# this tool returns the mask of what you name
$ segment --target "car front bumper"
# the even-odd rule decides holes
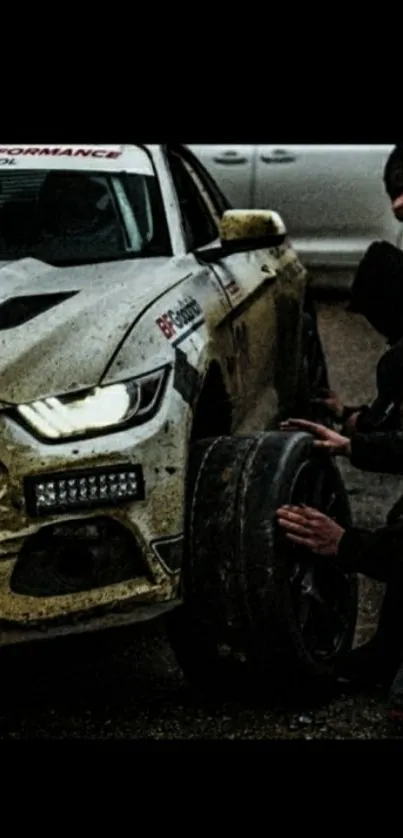
[[[173,389],[155,418],[144,425],[89,440],[49,445],[39,441],[5,414],[0,416],[0,645],[147,619],[172,606],[178,593],[179,573],[182,555],[185,490],[187,419],[180,396]],[[144,487],[144,498],[139,500],[121,500],[117,503],[54,513],[46,509],[39,517],[30,509],[26,494],[26,483],[56,473],[68,478],[72,474],[95,473],[134,465],[141,471]]]

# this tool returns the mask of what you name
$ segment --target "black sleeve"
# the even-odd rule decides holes
[[[355,468],[365,471],[386,473],[393,474],[403,474],[403,433],[400,431],[390,431],[386,432],[375,432],[370,434],[356,433],[353,434],[350,441],[351,447],[351,452],[350,461]]]
[[[366,415],[368,411],[368,405],[358,405],[356,406],[345,406],[341,417],[339,421],[340,431],[343,435],[347,436],[351,436],[351,431],[347,429],[346,425],[351,416],[358,413],[358,416],[356,420],[354,431],[359,430],[360,423]]]
[[[343,409],[343,413],[341,419],[342,422],[345,422],[352,415],[356,413],[362,413],[368,410],[368,405],[364,404],[365,405],[350,406],[352,405],[345,405]]]
[[[374,530],[366,530],[358,528],[349,528],[344,534],[340,542],[336,563],[341,569],[351,572],[361,573],[380,582],[388,582],[395,578],[398,570],[403,571],[403,521],[401,520],[392,525]]]

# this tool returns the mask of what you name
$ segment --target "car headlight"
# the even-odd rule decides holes
[[[34,432],[47,439],[69,439],[79,437],[94,436],[129,424],[143,422],[152,417],[158,408],[164,388],[169,368],[163,367],[144,376],[119,383],[94,388],[81,394],[48,398],[27,404],[19,405],[17,411],[24,421]]]

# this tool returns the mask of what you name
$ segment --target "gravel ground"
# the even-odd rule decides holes
[[[40,738],[141,739],[299,739],[386,738],[390,735],[384,721],[385,694],[376,689],[357,695],[338,692],[315,706],[297,706],[292,711],[253,704],[208,704],[186,687],[165,639],[162,622],[157,622],[139,627],[3,651],[3,681],[0,714],[0,739]],[[329,359],[332,384],[348,402],[359,403],[372,397],[374,383],[373,370],[384,345],[361,319],[345,312],[342,304],[321,302],[319,306],[321,332]],[[370,526],[379,524],[393,501],[403,489],[403,480],[376,475],[364,475],[347,466],[344,470],[357,523]],[[361,606],[356,641],[361,643],[373,633],[383,592],[382,586],[361,581]]]

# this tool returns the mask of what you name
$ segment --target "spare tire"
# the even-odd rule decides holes
[[[169,615],[167,623],[169,637],[180,666],[193,683],[205,690],[236,690],[253,687],[277,687],[290,681],[328,680],[334,675],[338,659],[351,647],[357,616],[357,581],[355,577],[341,572],[329,560],[292,545],[280,532],[276,522],[276,508],[285,503],[308,503],[329,514],[346,527],[351,521],[348,500],[340,474],[332,460],[315,449],[310,434],[273,432],[246,437],[221,437],[196,443],[192,452],[189,476],[186,530],[186,555],[182,573],[183,605]]]

